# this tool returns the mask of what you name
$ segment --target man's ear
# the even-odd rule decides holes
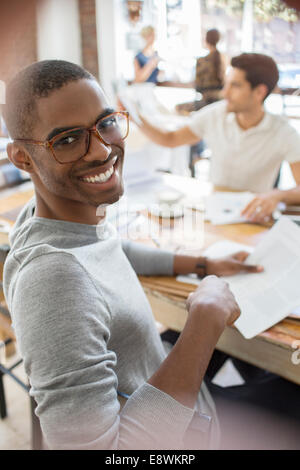
[[[256,94],[259,100],[259,101],[263,102],[265,98],[268,93],[268,89],[267,85],[263,84],[260,84],[256,86],[255,89]]]
[[[9,159],[18,169],[23,170],[29,173],[33,173],[33,168],[32,159],[24,148],[15,143],[9,143],[7,146],[7,154]]]

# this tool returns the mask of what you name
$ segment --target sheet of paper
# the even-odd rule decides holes
[[[299,317],[300,319],[300,306],[296,307],[291,313],[292,314]]]
[[[244,380],[232,362],[231,359],[227,359],[223,365],[212,379],[212,383],[219,386],[224,388],[227,387],[244,385],[245,381]]]
[[[273,326],[287,316],[300,305],[300,292],[299,288],[300,270],[300,227],[283,215],[248,257],[248,262],[252,264],[259,264],[264,266],[264,272],[255,274],[243,274],[222,278],[227,281],[238,302],[241,309],[241,314],[235,325],[245,338],[251,338]]]
[[[140,113],[145,114],[152,117],[157,115],[159,112],[157,103],[153,93],[154,85],[153,83],[142,83],[138,84],[134,84],[130,86],[124,88],[118,91],[118,96],[123,105],[128,111],[131,115],[132,119],[138,124],[142,124],[141,123],[139,116]]]
[[[241,212],[244,207],[254,198],[253,194],[249,192],[215,192],[206,198],[205,203],[205,218],[215,225],[226,224],[240,223],[245,222],[245,218],[241,216]]]
[[[140,125],[141,121],[139,116],[139,112],[136,103],[127,95],[125,91],[121,91],[118,96],[121,102],[128,112],[136,124]]]
[[[147,83],[141,83],[128,86],[118,91],[118,96],[122,104],[129,112],[133,120],[139,125],[142,124],[139,115],[145,116],[144,117],[149,120],[151,115],[151,121],[155,123],[155,125],[159,127],[161,126],[167,129],[172,129],[180,127],[186,124],[190,119],[189,117],[178,115],[167,108],[163,104],[157,97],[155,92],[156,88],[154,84],[149,82]]]
[[[204,256],[206,256],[212,258],[217,258],[227,256],[235,253],[239,251],[246,251],[250,253],[252,252],[254,248],[250,245],[242,244],[228,240],[225,239],[215,243],[206,249],[205,252]]]
[[[300,270],[300,228],[286,217],[282,217],[267,234],[249,257],[249,263],[263,265],[265,269],[263,273],[247,275],[238,275],[227,279],[233,292],[237,299],[242,312],[235,325],[246,338],[251,338],[269,328],[280,321],[300,305],[300,292],[299,288]]]

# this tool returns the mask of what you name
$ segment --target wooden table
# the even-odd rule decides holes
[[[288,317],[273,327],[250,340],[245,339],[235,327],[227,327],[217,344],[217,348],[233,356],[270,371],[300,385],[300,364],[296,364],[291,360],[296,351],[296,343],[300,348],[300,321],[295,318]],[[187,312],[185,306],[185,300],[189,293],[195,289],[195,285],[178,283],[174,277],[141,277],[140,279],[152,307],[155,318],[166,327],[181,331],[185,324]],[[267,229],[258,225],[246,224],[215,226],[205,222],[204,226],[204,237],[198,247],[199,252],[218,240],[226,238],[237,242],[254,246],[261,240]],[[184,178],[167,175],[166,180],[168,185],[190,194],[206,195],[210,193],[212,189],[208,183],[203,183],[191,178]],[[16,210],[25,204],[28,199],[32,197],[34,191],[28,190],[23,192],[18,192],[2,199],[0,193],[0,215],[10,210]],[[173,228],[169,226],[169,230],[176,230],[176,224],[180,223],[180,219],[175,219]],[[4,243],[8,239],[2,236],[0,242]],[[141,241],[149,244],[149,239]],[[183,244],[182,250],[189,248]],[[194,245],[194,252],[197,251]]]
[[[227,327],[221,336],[216,347],[220,350],[244,361],[270,371],[300,385],[300,364],[296,364],[291,360],[296,351],[296,346],[300,349],[300,319],[288,317],[273,327],[251,339],[245,339],[235,327]],[[139,277],[151,305],[156,320],[167,327],[179,331],[183,329],[187,315],[185,300],[190,292],[195,291],[195,285],[178,283],[174,278],[164,277]],[[245,224],[233,226],[224,226],[216,227],[206,224],[205,229],[208,235],[207,240],[214,242],[226,238],[242,243],[255,245],[262,236],[265,230],[257,226]]]
[[[234,326],[226,328],[217,345],[218,349],[235,357],[279,375],[300,385],[300,317],[292,316],[285,319],[266,331],[251,339],[245,339]],[[187,315],[185,300],[190,292],[195,291],[195,284],[183,284],[176,281],[174,277],[139,277],[150,302],[156,320],[169,328],[179,331],[183,329]],[[252,224],[241,224],[213,226],[211,223],[204,222],[204,237],[199,251],[220,240],[227,239],[244,244],[254,246],[260,241],[267,232],[268,228]],[[165,177],[168,184],[182,191],[187,187],[189,193],[195,191],[204,195],[210,194],[212,187],[206,183],[201,183],[195,179],[172,176]],[[176,219],[172,230],[176,230]],[[224,190],[226,188],[216,188]]]

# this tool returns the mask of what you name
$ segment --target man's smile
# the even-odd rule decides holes
[[[119,166],[121,162],[118,155],[113,156],[115,157],[109,159],[105,164],[100,165],[95,168],[89,170],[79,176],[77,176],[77,180],[79,180],[80,184],[90,188],[94,188],[96,191],[101,185],[101,190],[110,190],[120,182],[120,175]]]
[[[93,176],[88,177],[84,177],[80,178],[82,181],[90,183],[102,183],[108,181],[108,180],[112,175],[114,171],[114,167],[112,166],[105,172],[103,172]]]
[[[114,172],[114,166],[118,159],[118,156],[114,156],[114,157],[110,159],[107,163],[102,165],[87,172],[78,176],[79,179],[83,181],[91,183],[100,182],[104,182],[108,180],[112,175]]]

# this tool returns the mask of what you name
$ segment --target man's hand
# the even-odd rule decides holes
[[[281,200],[281,190],[274,190],[269,192],[257,195],[246,207],[242,210],[241,215],[251,222],[262,223],[266,223],[270,221],[273,212],[277,207],[278,204]]]
[[[263,266],[246,264],[245,261],[250,254],[247,252],[241,251],[229,256],[223,258],[211,259],[206,259],[206,271],[207,275],[213,274],[219,276],[228,276],[236,274],[243,272],[248,273],[258,273],[264,270]]]
[[[215,320],[217,324],[225,326],[234,323],[240,315],[240,309],[236,301],[234,296],[230,290],[228,284],[215,276],[209,276],[204,279],[196,290],[188,296],[187,303],[187,308],[190,316],[197,322],[197,317],[201,317],[206,316],[208,322]]]

